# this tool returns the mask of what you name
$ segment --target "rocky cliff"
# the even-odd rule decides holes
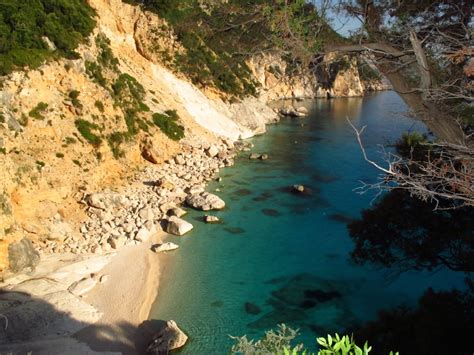
[[[359,76],[356,63],[349,58],[349,66],[339,69],[331,67],[330,60],[325,65],[327,77],[322,79],[317,72],[295,76],[285,74],[285,62],[276,56],[257,56],[249,62],[252,73],[261,86],[258,97],[248,97],[234,103],[217,89],[194,85],[186,76],[167,65],[167,58],[186,53],[171,29],[155,14],[117,0],[87,0],[97,15],[97,26],[87,42],[78,48],[79,58],[50,61],[35,70],[15,72],[3,78],[0,93],[0,210],[0,270],[11,267],[12,246],[25,238],[33,241],[33,249],[48,253],[72,250],[64,245],[69,241],[82,239],[80,227],[87,218],[84,196],[108,188],[118,191],[134,176],[151,164],[159,164],[191,147],[206,149],[213,145],[222,146],[222,139],[236,140],[264,133],[266,124],[278,121],[279,117],[266,103],[280,98],[295,97],[360,96],[366,89]],[[37,255],[30,250],[32,260]],[[51,43],[50,51],[56,50]]]

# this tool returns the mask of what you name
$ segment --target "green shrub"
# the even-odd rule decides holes
[[[112,134],[110,134],[107,138],[107,140],[111,150],[114,157],[114,158],[118,159],[124,156],[125,152],[120,148],[121,144],[129,140],[130,138],[128,134],[126,133],[120,132],[116,132]]]
[[[92,132],[100,129],[98,125],[82,119],[79,119],[75,121],[75,123],[76,127],[84,139],[91,144],[97,146],[101,144],[102,140],[99,136]]]
[[[78,141],[75,138],[71,137],[66,137],[64,140],[67,145],[72,144],[74,144]]]
[[[29,117],[36,118],[34,119],[42,120],[46,117],[43,116],[44,111],[48,108],[48,104],[44,103],[45,102],[41,102],[37,104],[37,106],[32,109],[29,113]]]
[[[80,94],[80,92],[76,90],[71,90],[68,95],[71,100],[72,103],[74,107],[78,108],[82,108],[83,106],[78,98]]]
[[[159,127],[162,132],[168,136],[172,140],[178,141],[184,137],[184,127],[180,125],[176,122],[178,118],[176,111],[168,111],[164,114],[157,113],[153,114],[153,121],[155,125]]]
[[[5,75],[25,67],[36,68],[49,58],[64,57],[73,59],[79,57],[74,51],[80,42],[87,38],[95,26],[94,12],[85,0],[37,0],[31,1],[1,0],[0,5],[0,75]],[[46,43],[41,39],[44,35],[55,44],[57,51],[48,50]]]
[[[72,162],[79,167],[83,166],[82,165],[79,160],[75,159],[73,159]]]
[[[95,107],[102,113],[103,113],[105,109],[104,106],[102,102],[97,100],[96,102],[95,100]]]
[[[64,154],[59,152],[54,155],[58,158],[64,158]]]

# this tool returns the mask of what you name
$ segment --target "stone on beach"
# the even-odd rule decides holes
[[[30,240],[25,238],[20,241],[16,243],[11,244],[8,248],[8,255],[10,267],[13,272],[18,272],[26,268],[33,268],[39,263],[40,259],[39,253],[35,250]]]
[[[146,226],[142,226],[138,231],[135,237],[135,240],[142,242],[145,242],[149,240],[152,235],[156,232],[154,225],[153,226],[150,230]]]
[[[203,192],[201,193],[194,194],[186,196],[186,203],[190,206],[196,209],[205,211],[214,210],[219,210],[225,208],[225,202],[220,198],[216,195],[212,194],[208,192]]]
[[[166,243],[153,245],[151,248],[152,251],[156,253],[171,251],[178,249],[179,247],[178,245],[170,242],[168,242]]]
[[[171,216],[168,221],[167,227],[166,231],[170,234],[181,236],[185,234],[193,229],[193,225],[190,223],[186,221],[175,216]]]
[[[184,209],[177,207],[175,208],[173,208],[167,211],[167,214],[170,216],[175,216],[179,218],[187,214],[187,210],[186,212]]]
[[[184,346],[188,338],[184,332],[178,327],[175,321],[171,320],[166,322],[166,325],[155,335],[153,340],[150,344],[147,349],[147,354],[168,354],[169,351],[180,348],[180,347]]]

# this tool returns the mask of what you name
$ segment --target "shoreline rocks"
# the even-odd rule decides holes
[[[170,242],[166,242],[168,243],[157,244],[152,246],[151,249],[153,252],[158,253],[172,251],[178,249],[179,247],[178,245]]]
[[[166,229],[167,233],[179,236],[181,236],[189,232],[193,229],[193,225],[190,223],[182,219],[175,216],[171,216],[168,221]]]
[[[213,224],[220,223],[220,219],[218,217],[210,215],[205,215],[204,217],[204,221],[209,224]]]
[[[158,355],[164,354],[168,354],[172,350],[178,349],[185,345],[188,339],[187,335],[178,327],[175,321],[169,320],[163,328],[155,335],[153,340],[150,344],[147,349],[147,354]]]

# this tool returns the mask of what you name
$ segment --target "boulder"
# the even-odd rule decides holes
[[[171,320],[166,322],[166,324],[153,338],[153,340],[150,344],[147,349],[147,354],[153,354],[157,355],[162,354],[168,354],[169,351],[177,349],[185,345],[188,338],[184,332],[178,327],[175,321]]]
[[[249,159],[252,160],[258,160],[260,158],[260,154],[256,153],[253,153],[249,155]]]
[[[166,229],[167,233],[179,236],[181,236],[185,234],[193,229],[193,225],[186,221],[175,216],[171,216],[168,221],[167,227]]]
[[[154,164],[158,164],[161,161],[158,150],[154,147],[153,142],[152,140],[148,138],[143,141],[140,145],[141,154],[144,159]]]
[[[127,238],[123,236],[121,236],[114,238],[110,238],[108,242],[113,249],[118,249],[124,246],[127,240]]]
[[[184,165],[186,162],[183,156],[181,155],[177,155],[174,159],[175,163],[178,165]]]
[[[304,115],[308,115],[309,113],[308,109],[306,107],[302,106],[301,106],[297,108],[296,111],[296,112]]]
[[[306,189],[304,185],[301,185],[297,184],[292,186],[293,191],[297,193],[304,193]]]
[[[134,239],[141,242],[145,242],[149,240],[152,235],[156,232],[154,225],[153,226],[150,230],[146,226],[142,226],[138,231]]]
[[[149,207],[146,207],[139,211],[139,217],[144,221],[153,221],[155,217],[153,210]]]
[[[187,214],[187,210],[186,212],[184,209],[177,207],[176,207],[168,210],[167,213],[169,216],[175,216],[179,218]]]
[[[166,243],[153,245],[151,248],[152,251],[156,253],[165,252],[175,250],[179,248],[180,247],[176,244],[169,242]]]
[[[205,222],[210,224],[215,223],[219,223],[220,221],[220,219],[218,217],[210,215],[206,215],[205,214],[204,219]]]
[[[10,244],[8,248],[8,254],[9,264],[12,271],[16,273],[21,271],[27,268],[34,268],[38,264],[40,260],[40,256],[38,252],[34,248],[30,240],[25,238],[18,242]]]
[[[109,192],[110,193],[104,192],[99,193],[93,193],[86,196],[85,200],[88,205],[99,209],[106,210],[113,208],[126,206],[127,202],[126,197],[117,193]]]
[[[219,210],[225,208],[225,202],[217,196],[208,192],[201,192],[203,193],[191,194],[186,197],[186,203],[190,206],[196,209],[205,211],[214,210]]]
[[[219,150],[216,146],[212,145],[206,150],[206,154],[207,156],[212,158],[218,155],[220,151]]]

